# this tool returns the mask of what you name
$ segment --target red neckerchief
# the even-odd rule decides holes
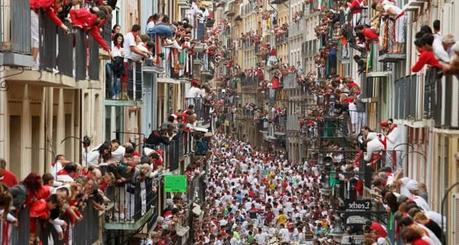
[[[390,134],[392,131],[394,129],[398,126],[394,124],[392,124],[391,129],[390,127],[387,133],[388,134]]]
[[[378,134],[378,140],[383,144],[384,148],[385,151],[387,148],[387,139],[385,136],[383,140],[382,138],[382,135],[380,134]]]

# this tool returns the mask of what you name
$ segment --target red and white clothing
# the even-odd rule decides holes
[[[70,10],[70,18],[72,22],[72,25],[83,29],[92,35],[94,39],[104,50],[108,52],[111,49],[107,43],[100,33],[100,29],[106,21],[102,21],[98,24],[97,21],[98,17],[85,8],[75,9]]]
[[[131,51],[131,47],[133,47],[137,46],[136,39],[136,35],[134,35],[131,31],[124,36],[124,40],[125,60],[126,63],[129,60],[134,60],[135,57],[133,52]]]
[[[18,184],[17,177],[10,171],[5,169],[4,172],[3,176],[0,177],[0,183],[4,184],[5,185],[10,188]]]
[[[424,49],[420,49],[420,55],[417,62],[412,67],[412,72],[419,72],[426,64],[431,66],[435,68],[442,69],[442,66],[432,51]]]

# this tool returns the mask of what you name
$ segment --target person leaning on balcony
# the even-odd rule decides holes
[[[104,26],[108,18],[111,18],[111,13],[112,9],[108,6],[102,6],[98,8],[94,8],[90,10],[86,8],[76,9],[72,9],[70,12],[70,19],[73,26],[82,29],[87,32],[91,34],[96,42],[106,51],[110,53],[110,47],[102,36],[100,32],[100,28]]]
[[[34,63],[38,68],[38,63],[37,59],[39,51],[39,13],[40,11],[47,15],[50,20],[66,32],[70,31],[68,28],[57,15],[58,11],[62,4],[63,0],[31,0],[29,1],[31,12],[31,29],[32,55]]]
[[[434,36],[432,35],[433,34],[420,32],[416,34],[417,37],[421,35],[422,35],[420,38],[416,39],[414,43],[417,49],[420,54],[419,55],[418,61],[412,66],[412,72],[416,73],[420,71],[426,64],[429,65],[434,68],[442,69],[443,67],[442,65],[436,57],[433,52],[433,50],[432,46],[434,41]]]
[[[17,177],[10,171],[6,169],[6,162],[5,160],[0,158],[0,182],[8,187],[11,187],[17,184],[18,184]]]
[[[451,60],[450,64],[444,65],[443,68],[444,66],[443,72],[444,70],[445,74],[453,74],[457,76],[459,75],[459,42],[456,42],[452,47],[453,52],[455,53]]]
[[[125,71],[121,79],[122,83],[122,90],[123,95],[121,96],[127,97],[127,93],[129,80],[129,77],[133,70],[133,64],[136,57],[135,55],[140,55],[141,57],[148,58],[149,54],[143,52],[138,48],[136,40],[141,28],[138,24],[132,25],[131,31],[127,33],[124,37],[124,48],[125,52],[124,61],[124,65]]]

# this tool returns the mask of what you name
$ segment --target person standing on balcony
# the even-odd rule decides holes
[[[121,78],[123,75],[125,70],[124,67],[124,61],[125,51],[123,47],[124,43],[124,36],[120,33],[116,33],[113,38],[113,46],[111,52],[111,63],[107,63],[107,71],[111,73],[111,87],[111,93],[112,99],[120,99],[120,92]]]
[[[127,92],[128,92],[129,82],[133,85],[134,79],[134,73],[133,73],[135,54],[142,56],[140,57],[148,58],[149,54],[143,52],[138,48],[136,40],[141,28],[138,24],[132,25],[131,31],[127,33],[124,37],[124,48],[125,52],[124,61],[124,67],[125,71],[121,79],[122,85],[121,90],[122,94],[121,95],[122,99],[129,99]]]
[[[70,30],[68,28],[57,15],[58,12],[61,7],[63,0],[31,0],[29,1],[31,12],[31,29],[32,55],[34,63],[34,69],[38,69],[39,64],[37,59],[39,54],[39,15],[40,11],[47,15],[50,20],[57,26],[64,30],[66,33]]]
[[[450,62],[450,58],[448,54],[445,50],[442,44],[442,38],[443,38],[440,32],[440,22],[439,20],[435,20],[433,24],[434,26],[434,33],[431,28],[427,25],[422,26],[420,30],[420,33],[433,35],[434,39],[433,43],[431,44],[433,52],[438,60],[444,63],[448,63]],[[423,35],[419,34],[419,38]]]

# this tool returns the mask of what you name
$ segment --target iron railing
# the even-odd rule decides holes
[[[428,119],[438,119],[438,115],[440,111],[441,107],[441,80],[437,76],[437,69],[428,69],[426,73],[425,79],[424,98],[424,117]]]
[[[153,184],[155,180],[151,178],[146,178],[143,180],[130,180],[125,183],[121,183],[115,186],[111,186],[108,188],[106,193],[108,198],[113,202],[113,206],[108,212],[107,210],[105,221],[112,224],[133,224],[138,221],[152,209],[153,209],[153,216],[156,218],[159,212],[157,202],[158,198],[158,194],[153,191]]]
[[[417,92],[418,90],[419,82],[416,75],[412,75],[396,80],[395,83],[395,103],[394,117],[398,119],[421,119],[417,118],[417,114],[418,96]]]
[[[31,55],[31,14],[29,4],[29,0],[0,0],[0,52],[11,52],[20,54]]]
[[[71,235],[69,238],[75,244],[87,245],[95,243],[101,239],[100,234],[101,217],[96,209],[92,205],[92,199],[89,199],[85,208],[81,210],[81,213],[84,218],[79,222],[70,226],[71,231],[64,231]],[[19,210],[15,216],[16,216],[19,221],[17,227],[11,224],[10,225],[10,230],[9,241],[5,244],[29,244],[30,228],[29,208],[24,208]],[[57,245],[66,244],[64,240],[59,240],[57,232],[52,224],[47,221],[37,222],[40,227],[38,236],[42,244],[45,245],[51,244],[50,241]],[[0,240],[4,239],[3,234],[5,233],[0,233]],[[3,227],[6,221],[2,220],[0,225]]]
[[[185,101],[185,107],[187,107],[190,105],[194,105],[194,110],[197,116],[198,121],[199,120],[203,120],[204,122],[208,122],[210,119],[210,106],[205,103],[205,99],[201,97],[196,97],[194,98],[186,98]]]

